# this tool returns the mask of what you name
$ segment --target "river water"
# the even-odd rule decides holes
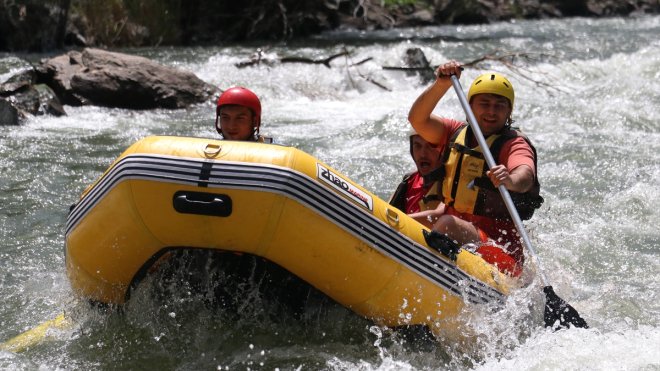
[[[128,50],[168,65],[190,70],[209,83],[225,88],[238,83],[259,93],[264,108],[262,132],[316,156],[385,199],[405,172],[413,168],[406,141],[408,108],[425,86],[418,77],[381,67],[402,65],[406,48],[421,47],[434,65],[450,59],[466,62],[496,51],[525,53],[532,58],[514,60],[515,72],[494,61],[488,67],[509,75],[516,89],[515,120],[536,144],[539,155],[539,172],[545,204],[527,226],[547,276],[557,292],[583,315],[592,328],[552,332],[541,327],[542,295],[539,282],[510,296],[504,309],[496,313],[467,312],[466,340],[462,342],[412,343],[337,306],[311,312],[302,320],[273,321],[258,313],[233,318],[214,311],[194,297],[182,295],[165,304],[139,292],[122,313],[92,311],[72,294],[64,269],[64,233],[67,210],[85,188],[130,144],[148,135],[215,137],[212,102],[183,110],[134,111],[93,107],[66,107],[68,117],[33,117],[20,127],[0,127],[0,341],[4,341],[66,310],[75,322],[67,329],[50,331],[48,339],[20,353],[0,352],[0,369],[321,369],[338,370],[461,369],[465,370],[576,369],[660,370],[660,126],[655,118],[660,116],[660,16],[636,18],[543,20],[476,26],[453,26],[364,33],[335,32],[299,44],[263,46],[268,57],[301,56],[320,60],[348,48],[351,57],[333,59],[330,69],[322,65],[282,64],[238,69],[234,64],[248,59],[257,45]],[[0,81],[27,65],[21,58],[0,54]],[[465,117],[455,96],[450,91],[435,113],[461,119]],[[484,69],[465,70],[462,81],[464,89]]]

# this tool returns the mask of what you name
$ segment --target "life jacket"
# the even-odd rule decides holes
[[[512,220],[499,192],[486,175],[488,167],[480,147],[468,148],[467,144],[472,131],[466,124],[453,135],[443,156],[444,170],[444,177],[442,183],[442,194],[446,205],[451,206],[459,212],[473,214],[501,220]],[[524,193],[509,192],[521,219],[526,220],[531,218],[535,210],[539,208],[543,202],[543,198],[539,195],[540,185],[537,177],[535,174],[534,184],[530,190]],[[537,168],[537,152],[531,142],[523,133],[516,129],[506,129],[501,132],[489,136],[486,141],[493,157],[497,162],[503,145],[508,141],[520,136],[527,142],[532,149],[534,156],[534,164]]]
[[[419,203],[419,207],[420,211],[436,209],[442,200],[442,197],[439,191],[438,175],[442,170],[441,168],[435,170],[423,177],[423,188],[428,190],[420,200]],[[408,184],[415,172],[410,173],[405,175],[395,191],[389,202],[392,205],[403,211],[407,211],[406,198],[408,191]]]

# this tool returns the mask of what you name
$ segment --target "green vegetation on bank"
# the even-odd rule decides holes
[[[86,41],[94,44],[112,46],[118,45],[129,46],[172,44],[178,44],[181,40],[179,28],[183,0],[72,0],[70,12],[75,15],[72,19],[74,25],[82,34],[91,39]]]

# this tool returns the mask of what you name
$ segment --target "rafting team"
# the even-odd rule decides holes
[[[471,245],[484,260],[496,266],[503,272],[513,276],[520,276],[524,262],[523,245],[497,187],[503,184],[509,192],[522,220],[529,219],[543,201],[539,194],[536,151],[529,139],[517,128],[512,127],[512,113],[515,97],[513,86],[507,78],[497,73],[487,73],[475,78],[469,89],[467,99],[497,165],[489,170],[476,138],[468,124],[458,120],[436,116],[432,112],[441,99],[452,86],[451,75],[460,77],[462,69],[458,62],[451,61],[436,68],[436,80],[420,94],[411,107],[408,118],[412,128],[409,136],[410,149],[417,171],[405,175],[389,202],[437,233],[444,234],[459,245]],[[261,106],[259,98],[251,90],[241,87],[235,87],[225,90],[217,101],[215,128],[224,139],[271,143],[271,139],[260,134]]]

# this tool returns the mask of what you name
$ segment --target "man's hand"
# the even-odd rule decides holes
[[[524,165],[516,167],[512,172],[509,172],[506,166],[500,164],[495,166],[488,171],[487,175],[495,187],[499,187],[499,185],[503,185],[510,191],[522,193],[528,191],[533,186],[534,180],[534,173],[528,166]]]
[[[461,74],[462,69],[462,65],[458,62],[453,60],[439,66],[436,70],[435,74],[437,79],[443,79],[450,80],[450,76],[453,75],[457,76],[459,79]]]

